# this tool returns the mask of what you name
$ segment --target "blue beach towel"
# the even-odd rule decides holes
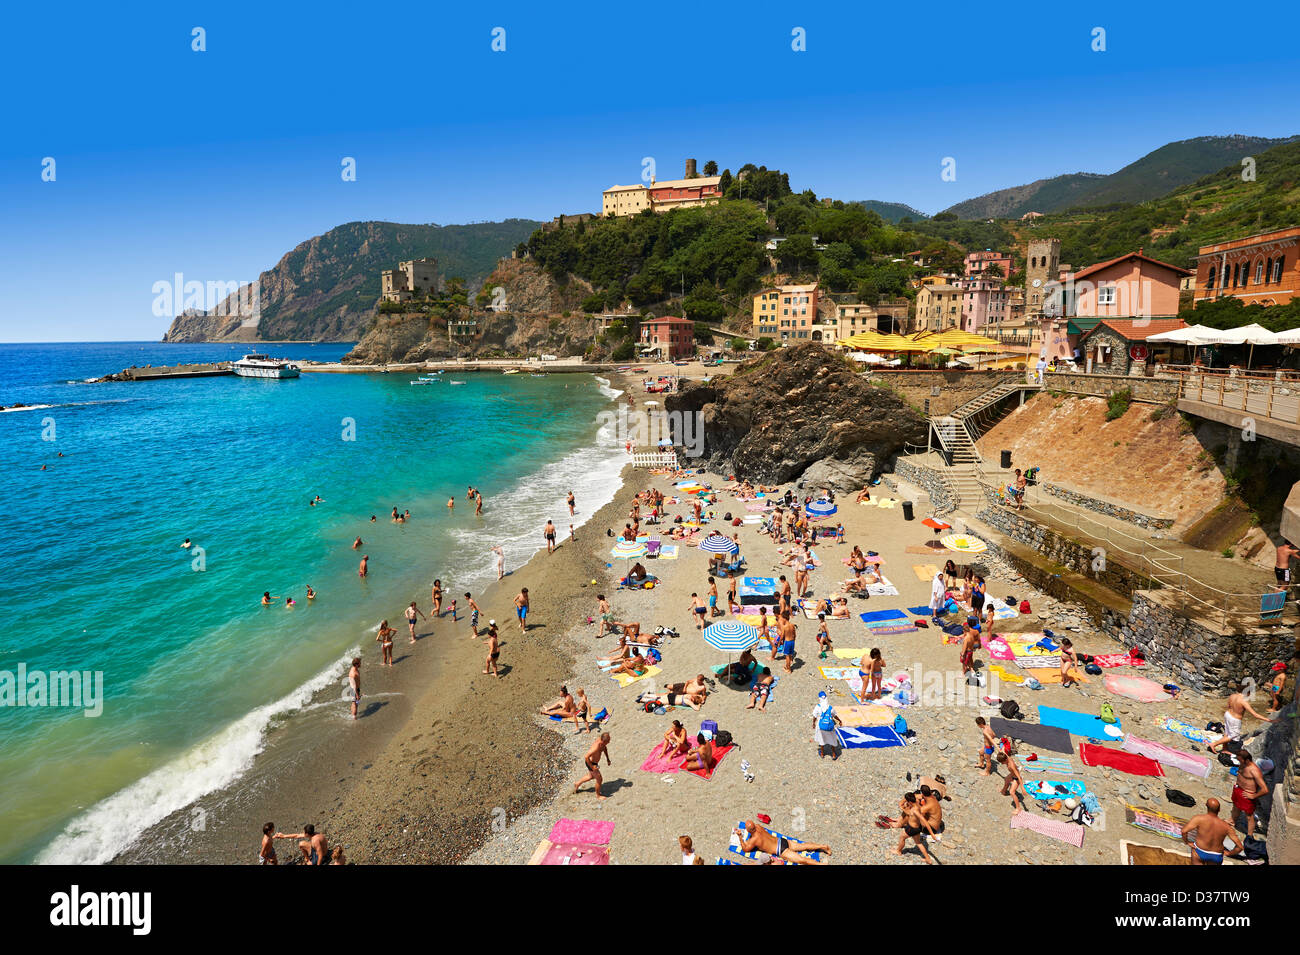
[[[880,748],[902,746],[906,743],[891,726],[863,726],[859,727],[839,727],[838,732],[843,748]]]
[[[931,616],[931,609],[928,604],[916,607],[907,608],[907,614],[914,616]]]
[[[886,610],[867,612],[859,614],[860,618],[865,623],[869,623],[880,621],[902,619],[906,620],[907,616],[902,610]]]
[[[1086,785],[1080,780],[1034,780],[1026,781],[1025,788],[1027,793],[1037,800],[1042,800],[1076,798],[1082,798],[1087,791]],[[1064,787],[1068,792],[1062,793],[1058,791],[1058,787]]]
[[[1108,740],[1123,738],[1121,723],[1117,720],[1113,723],[1107,724],[1094,715],[1039,705],[1038,710],[1039,722],[1044,725],[1062,728],[1074,735],[1090,739]]]

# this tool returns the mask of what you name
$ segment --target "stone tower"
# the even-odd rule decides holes
[[[1028,244],[1025,269],[1025,312],[1027,317],[1040,315],[1045,297],[1045,289],[1049,283],[1057,281],[1059,273],[1060,240],[1056,238],[1030,240]]]
[[[697,166],[696,159],[692,158],[685,159],[685,169],[683,178],[688,179],[692,179],[697,177]]]

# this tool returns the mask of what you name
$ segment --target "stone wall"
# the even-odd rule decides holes
[[[912,462],[901,456],[896,458],[893,463],[893,472],[907,481],[927,491],[930,498],[931,508],[936,515],[948,514],[956,509],[956,502],[948,486],[935,470]]]
[[[1105,397],[1114,392],[1126,388],[1131,390],[1135,401],[1163,404],[1177,399],[1178,381],[1170,379],[1135,377],[1126,377],[1117,373],[1091,374],[1060,372],[1047,372],[1044,377],[1046,390],[1090,396]]]
[[[1037,485],[1046,493],[1086,509],[1147,529],[1166,529],[1172,527],[1175,522],[1173,518],[1157,517],[1141,513],[1117,504],[1083,494],[1073,490],[1049,483],[1041,483]]]
[[[1133,606],[1128,619],[1111,634],[1126,646],[1141,646],[1149,661],[1173,673],[1178,684],[1204,692],[1230,693],[1233,685],[1249,675],[1262,686],[1275,659],[1288,659],[1294,650],[1294,637],[1290,627],[1256,627],[1224,633],[1177,611],[1179,595],[1172,591],[1138,591],[1133,594]]]
[[[1285,706],[1270,725],[1265,735],[1263,745],[1257,753],[1252,747],[1252,757],[1272,759],[1275,770],[1265,778],[1270,787],[1270,794],[1264,798],[1259,814],[1267,820],[1267,841],[1271,863],[1282,862],[1288,833],[1288,808],[1300,800],[1300,716],[1297,711],[1297,702],[1294,698]],[[1288,682],[1289,686],[1295,687],[1296,668],[1293,664]]]
[[[930,414],[935,415],[946,415],[960,405],[975,398],[1004,381],[1011,380],[1023,380],[1024,372],[940,370],[872,370],[868,377],[872,382],[899,392],[912,404],[923,409],[926,401],[930,401]],[[935,388],[940,389],[937,396],[932,393]]]

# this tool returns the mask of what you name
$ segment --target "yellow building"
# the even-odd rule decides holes
[[[943,283],[924,284],[918,289],[916,299],[916,326],[918,331],[932,331],[937,332],[959,325],[962,300],[962,290],[959,286]]]
[[[604,190],[602,201],[602,215],[609,217],[635,215],[651,207],[651,198],[649,189],[643,183],[633,185],[616,185]]]
[[[752,317],[755,338],[766,337],[776,340],[813,340],[813,326],[818,323],[818,285],[814,283],[807,285],[787,285],[761,291],[754,297]]]

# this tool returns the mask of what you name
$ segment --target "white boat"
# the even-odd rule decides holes
[[[264,354],[249,354],[231,364],[232,371],[239,377],[282,379],[299,377],[300,369],[298,365],[288,361],[273,358]]]
[[[504,375],[511,375],[519,373],[519,369],[515,368],[511,368],[506,370],[501,373]]]
[[[451,385],[462,385],[466,383],[463,381],[457,381],[453,380],[448,382]]]

